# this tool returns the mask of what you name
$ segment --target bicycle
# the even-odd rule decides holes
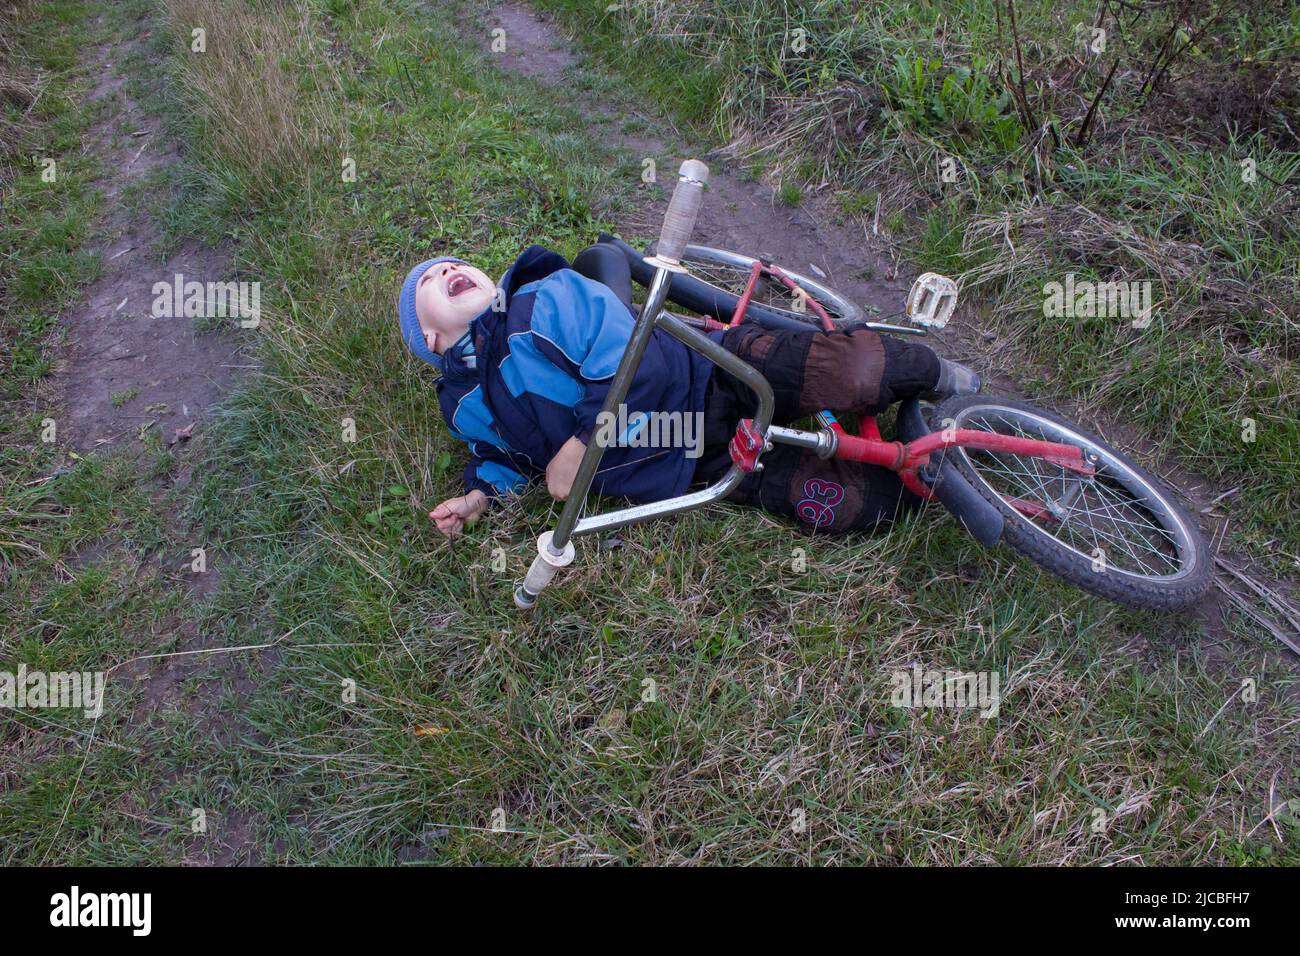
[[[658,241],[642,253],[606,233],[598,241],[615,244],[627,256],[634,280],[648,289],[626,351],[612,381],[604,410],[612,413],[623,399],[653,330],[658,327],[728,371],[753,391],[759,403],[754,418],[740,421],[730,445],[732,467],[716,484],[678,497],[580,518],[580,510],[603,451],[595,441],[588,447],[556,527],[537,538],[538,554],[515,592],[516,606],[528,610],[557,572],[575,559],[574,536],[601,532],[706,505],[725,497],[776,443],[802,446],[825,458],[842,458],[893,469],[908,489],[926,501],[937,499],[979,543],[989,548],[1002,541],[1049,572],[1095,595],[1138,609],[1177,610],[1200,600],[1212,584],[1212,560],[1199,527],[1159,481],[1097,436],[1060,416],[1014,399],[982,394],[955,396],[930,407],[913,398],[900,404],[894,439],[885,439],[875,418],[863,418],[855,435],[842,426],[831,409],[817,413],[817,431],[772,425],[772,389],[758,372],[702,333],[750,321],[769,328],[874,329],[885,333],[923,335],[946,324],[956,308],[957,289],[951,279],[926,272],[911,286],[904,312],[918,327],[871,322],[851,300],[818,280],[785,270],[771,261],[687,243],[701,206],[708,170],[702,162],[684,162]],[[696,320],[662,311],[667,300],[701,315]]]

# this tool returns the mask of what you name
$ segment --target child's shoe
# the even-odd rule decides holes
[[[958,395],[977,394],[981,388],[981,380],[977,373],[961,364],[940,358],[940,372],[938,380],[933,389],[921,394],[921,398],[931,401],[939,401]]]

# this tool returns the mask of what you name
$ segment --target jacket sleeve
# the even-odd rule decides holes
[[[596,419],[603,406],[614,374],[629,343],[634,324],[633,316],[625,304],[606,286],[567,269],[552,274],[538,289],[531,319],[532,337],[539,351],[558,367],[567,371],[583,386],[584,394],[575,407],[574,435],[587,445],[596,428]],[[648,352],[637,376],[653,371],[645,366],[654,362]]]
[[[527,479],[514,468],[507,458],[491,446],[477,443],[471,445],[472,456],[464,469],[465,494],[478,489],[492,501],[509,494],[521,494],[527,486]]]

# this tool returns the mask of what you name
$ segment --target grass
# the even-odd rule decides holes
[[[80,249],[101,200],[93,189],[83,188],[96,174],[94,160],[78,147],[92,116],[78,105],[86,86],[74,77],[84,31],[77,26],[85,8],[78,2],[58,6],[26,4],[0,12],[0,117],[0,276],[0,334],[6,346],[0,354],[0,401],[12,421],[15,401],[50,370],[44,347],[55,315],[74,298],[76,285],[73,278],[92,277],[99,266],[96,258]],[[49,32],[33,29],[36,21],[48,26]],[[39,21],[28,11],[32,6],[40,10]]]
[[[45,378],[64,344],[60,320],[98,275],[98,259],[91,249],[103,203],[97,141],[90,135],[104,110],[87,99],[97,80],[92,52],[111,32],[95,18],[102,13],[120,29],[122,12],[94,3],[27,2],[0,12],[0,35],[11,42],[0,57],[0,74],[6,87],[16,75],[40,93],[29,105],[5,115],[4,153],[0,155],[0,288],[0,326],[5,340],[0,374],[0,671],[108,671],[107,708],[100,720],[86,720],[79,710],[0,710],[0,857],[5,863],[50,861],[111,864],[175,861],[184,857],[189,808],[175,802],[195,772],[222,762],[215,742],[199,749],[185,742],[195,728],[176,730],[176,714],[147,713],[145,688],[128,662],[143,655],[169,653],[185,643],[194,615],[175,572],[188,543],[171,524],[167,499],[154,481],[169,483],[176,478],[175,461],[154,442],[136,454],[81,456],[61,451],[63,416],[50,402]],[[53,159],[54,176],[43,180],[44,163],[29,164],[29,157]]]
[[[4,492],[0,538],[0,569],[13,585],[19,561],[24,555],[41,554],[50,541],[59,538],[60,518],[44,483],[27,480],[52,462],[59,422],[48,418],[37,385],[50,368],[49,345],[56,336],[57,314],[75,300],[79,284],[96,274],[96,258],[81,248],[100,199],[92,184],[96,170],[94,159],[82,152],[80,140],[93,119],[90,110],[79,105],[88,87],[88,79],[79,68],[78,56],[88,34],[82,25],[86,9],[76,4],[26,4],[0,12],[0,91],[4,91],[0,169],[0,331],[5,346],[0,355],[0,482]]]
[[[536,6],[559,13],[592,56],[697,134],[748,162],[760,159],[782,192],[829,179],[846,214],[869,221],[876,213],[917,268],[959,276],[983,323],[1015,341],[1017,356],[990,356],[1006,369],[1028,364],[1045,373],[1036,390],[1104,405],[1151,437],[1159,451],[1189,461],[1211,478],[1250,489],[1234,512],[1233,545],[1273,557],[1278,570],[1294,567],[1295,553],[1277,553],[1269,542],[1300,538],[1300,486],[1288,478],[1300,460],[1300,433],[1290,412],[1300,391],[1296,346],[1300,317],[1300,151],[1300,12],[1286,3],[1162,4],[1117,8],[1082,2],[905,2],[884,6],[808,3],[635,0],[612,7],[569,0],[539,0]],[[1066,323],[1043,315],[1044,285],[1071,272],[1092,279],[1153,282],[1157,319],[1143,331],[1109,319]],[[1255,421],[1257,441],[1241,441],[1244,419]]]
[[[120,408],[127,404],[139,395],[139,388],[133,387],[113,394],[110,401],[114,408]]]
[[[188,145],[177,203],[205,211],[203,223],[162,215],[177,233],[220,227],[238,241],[239,272],[263,282],[259,368],[196,441],[181,533],[133,468],[94,458],[7,501],[41,553],[14,552],[1,659],[90,666],[184,646],[189,627],[215,646],[271,645],[186,677],[174,702],[151,708],[144,679],[100,721],[92,747],[84,724],[25,713],[4,721],[0,747],[44,747],[37,760],[6,761],[0,796],[0,855],[7,863],[218,859],[217,842],[246,831],[253,861],[351,863],[1295,863],[1295,822],[1284,814],[1263,825],[1271,784],[1282,798],[1295,794],[1295,674],[1243,627],[1229,659],[1202,641],[1197,625],[1118,610],[1056,583],[1004,551],[986,553],[935,512],[873,539],[812,538],[724,506],[619,533],[617,546],[587,543],[532,617],[517,616],[509,598],[535,535],[556,512],[540,490],[495,515],[453,545],[439,538],[422,513],[459,490],[461,450],[440,422],[431,372],[407,356],[394,331],[393,300],[406,266],[436,250],[463,253],[491,272],[503,269],[529,240],[572,253],[632,210],[639,170],[588,133],[581,101],[501,73],[428,5],[387,0],[248,6],[235,0],[165,2],[166,19],[138,1],[121,16],[150,15],[166,110]],[[889,706],[890,675],[915,665],[999,673],[1004,695],[1000,716]],[[185,26],[195,16],[210,24],[234,23],[246,57],[289,75],[240,88],[246,111],[289,111],[274,122],[252,121],[224,145],[229,60],[192,58]],[[220,584],[200,603],[174,580],[194,541],[206,542]],[[1257,702],[1236,699],[1244,678],[1258,681]],[[191,831],[194,808],[213,821],[207,834]],[[339,176],[343,156],[356,159],[355,183]]]

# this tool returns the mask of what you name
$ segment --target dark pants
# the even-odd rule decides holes
[[[745,325],[724,332],[723,346],[756,369],[772,384],[775,400],[773,424],[786,425],[823,409],[865,415],[877,414],[895,402],[933,388],[939,376],[939,358],[926,346],[882,336],[872,330],[826,333],[816,329],[772,331]],[[878,529],[919,503],[891,470],[851,461],[819,459],[814,452],[779,444],[762,455],[763,470],[748,474],[731,494],[732,500],[800,521],[809,530],[830,533]],[[704,450],[695,468],[695,480],[708,483],[718,480],[732,464],[727,447],[740,419],[754,416],[757,402],[748,388],[719,367],[711,375],[704,407]],[[623,253],[609,246],[597,244],[582,251],[572,264],[577,271],[607,285],[631,306],[631,278]]]
[[[924,345],[888,338],[868,329],[829,333],[816,330],[775,332],[743,325],[724,334],[723,347],[757,369],[772,384],[775,400],[773,423],[782,426],[823,409],[869,415],[879,413],[893,403],[934,387],[940,371],[937,356]],[[762,455],[763,470],[748,474],[731,494],[732,500],[797,520],[810,530],[831,533],[877,530],[919,503],[894,472],[880,467],[839,459],[822,460],[810,450],[779,444]],[[720,478],[731,464],[727,446],[740,419],[754,416],[757,401],[747,387],[723,370],[715,368],[705,397],[705,449],[695,470],[695,479],[710,483]]]

